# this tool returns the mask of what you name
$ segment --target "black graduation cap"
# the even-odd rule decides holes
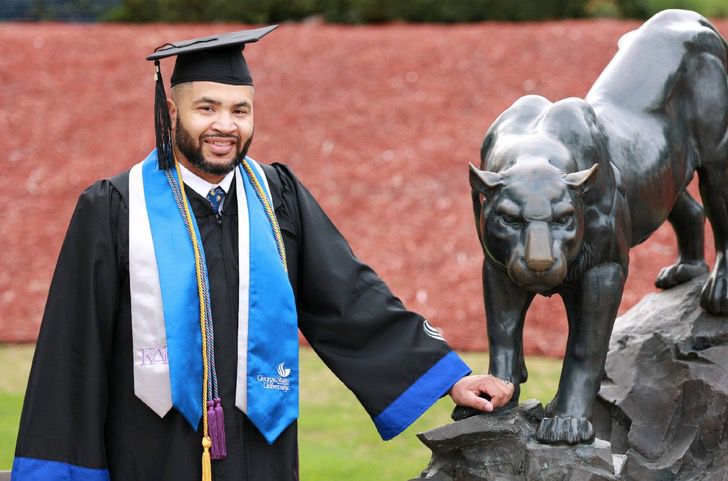
[[[171,80],[172,86],[182,83],[196,81],[209,81],[234,85],[254,85],[242,52],[246,44],[255,42],[279,26],[273,25],[260,28],[226,33],[165,44],[157,48],[147,59],[155,62],[155,126],[158,161],[160,169],[170,168],[174,165],[171,144],[171,122],[166,104],[166,97],[160,67],[160,59],[173,56],[177,57]]]

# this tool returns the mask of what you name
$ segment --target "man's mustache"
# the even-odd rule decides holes
[[[239,135],[233,134],[205,134],[200,137],[203,140],[210,138],[223,139],[229,139],[233,140],[237,143],[240,143],[240,139]]]

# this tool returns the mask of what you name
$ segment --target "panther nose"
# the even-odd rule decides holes
[[[538,272],[544,272],[550,269],[553,264],[553,259],[527,259],[527,265],[529,269]]]
[[[525,242],[526,246],[525,253],[525,259],[527,267],[531,270],[539,272],[545,272],[553,266],[554,262],[551,249],[551,240],[550,231],[546,222],[533,222],[526,231],[526,237]]]

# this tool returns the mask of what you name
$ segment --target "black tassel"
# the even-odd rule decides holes
[[[173,155],[171,141],[171,121],[167,105],[167,100],[160,68],[160,64],[159,60],[155,60],[155,105],[154,103],[156,144],[158,159],[158,164],[160,171],[174,167]]]

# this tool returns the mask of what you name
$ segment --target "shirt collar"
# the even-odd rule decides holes
[[[236,168],[232,170],[217,184],[213,184],[203,179],[195,174],[180,163],[179,164],[183,183],[188,186],[198,194],[204,198],[206,198],[210,190],[218,186],[224,190],[226,194],[229,192],[235,173]]]

